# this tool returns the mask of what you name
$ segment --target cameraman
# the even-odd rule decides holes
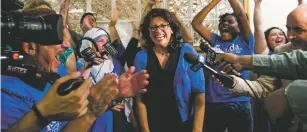
[[[56,93],[59,85],[64,82],[71,79],[80,77],[82,73],[75,72],[57,80],[52,86],[41,78],[16,77],[1,75],[1,81],[2,85],[1,90],[2,94],[1,95],[2,100],[1,107],[1,120],[2,130],[9,131],[27,131],[31,132],[36,131],[61,131],[64,127],[64,131],[87,131],[92,125],[95,120],[104,113],[109,104],[117,95],[118,92],[120,96],[127,97],[131,97],[138,93],[143,93],[147,91],[141,88],[148,84],[147,79],[149,75],[144,71],[131,75],[135,71],[131,68],[130,71],[124,74],[119,80],[119,84],[117,83],[115,75],[108,74],[90,90],[92,78],[86,79],[80,87],[65,96],[61,96]],[[56,72],[60,63],[57,56],[63,53],[68,46],[64,43],[55,45],[42,45],[32,42],[23,41],[20,47],[21,50],[24,54],[24,58],[21,63],[27,65],[34,66],[45,72]],[[49,9],[38,9],[24,10],[23,12],[25,16],[35,17],[44,15],[55,14],[55,12]],[[60,121],[70,121],[69,123]],[[120,89],[116,89],[119,85]]]

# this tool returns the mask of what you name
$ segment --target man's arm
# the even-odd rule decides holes
[[[238,25],[240,28],[240,30],[243,36],[245,41],[248,43],[251,33],[251,31],[247,17],[245,12],[242,6],[239,2],[238,0],[228,0],[231,6],[234,11],[234,14],[237,16],[238,20]]]
[[[193,102],[195,111],[194,115],[193,132],[202,132],[203,126],[204,117],[205,109],[205,94],[203,93],[195,93],[194,104]]]
[[[180,18],[179,13],[177,12],[173,12],[173,13],[180,25],[180,32],[183,38],[183,41],[192,45],[193,45],[193,40],[189,32],[187,27],[186,26]]]
[[[237,56],[233,54],[228,53],[224,54],[220,54],[222,55],[216,58],[222,60],[224,60],[230,63],[238,65],[244,69],[248,69],[254,71],[258,73],[276,77],[279,77],[292,80],[295,79],[306,79],[307,77],[307,72],[303,72],[307,70],[307,51],[298,50],[294,50],[294,51],[287,53],[283,53],[271,55],[265,55],[243,56]],[[238,69],[241,70],[243,69]]]
[[[258,73],[263,74],[280,77],[287,79],[306,79],[307,77],[307,51],[297,50],[292,51],[294,52],[286,53],[282,53],[270,56],[256,56],[258,55],[253,56],[252,60],[253,70]]]
[[[27,114],[16,123],[10,127],[7,131],[10,132],[14,132],[18,131],[27,132],[39,131],[43,129],[44,125],[48,125],[48,122],[43,124],[42,118],[46,121],[66,121],[74,119],[74,118],[83,116],[87,112],[87,108],[88,102],[87,98],[89,94],[89,88],[91,84],[91,79],[87,79],[81,86],[67,95],[61,96],[57,94],[57,90],[60,84],[70,79],[80,77],[80,73],[72,73],[57,80],[52,86],[48,92],[40,102],[36,104],[37,111],[39,112],[42,117],[39,118],[39,114],[35,113],[34,110],[30,110]]]
[[[38,118],[38,117],[32,109],[31,111],[27,113],[24,117],[15,124],[8,129],[7,132],[18,132],[16,131],[28,132],[39,131],[43,129],[45,127],[43,126],[42,126],[39,119]],[[47,125],[46,123],[45,125]]]
[[[211,43],[212,35],[211,31],[206,27],[202,24],[202,23],[205,18],[209,13],[221,0],[213,0],[205,7],[196,15],[192,21],[192,26],[194,29],[194,30],[198,32],[200,36],[201,36],[207,41]]]
[[[241,96],[249,96],[255,98],[261,98],[265,97],[270,93],[279,88],[280,88],[278,81],[279,81],[278,79],[273,77],[262,75],[255,81],[251,81],[247,80],[246,79],[247,83],[242,79],[235,76],[233,76],[236,83],[235,86],[231,91],[233,94]],[[249,83],[250,87],[248,85]]]

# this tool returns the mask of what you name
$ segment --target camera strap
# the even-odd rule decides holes
[[[56,73],[43,72],[39,70],[35,67],[27,65],[14,63],[7,61],[2,61],[1,72],[2,70],[1,75],[11,76],[19,78],[20,80],[34,88],[40,91],[43,91],[47,83],[53,84],[60,76]]]

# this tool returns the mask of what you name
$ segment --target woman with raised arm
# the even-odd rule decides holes
[[[228,0],[234,12],[235,13],[227,13],[220,16],[218,28],[221,35],[216,34],[212,32],[206,27],[202,23],[205,18],[208,14],[221,0],[212,0],[209,4],[200,11],[195,17],[192,22],[193,27],[205,40],[209,42],[212,47],[218,48],[225,52],[241,55],[249,55],[253,54],[254,48],[254,37],[251,31],[248,21],[247,17],[242,6],[238,0]],[[252,132],[252,116],[251,109],[250,98],[246,96],[238,96],[232,95],[230,91],[222,87],[214,81],[216,80],[210,76],[208,76],[206,82],[206,87],[208,90],[206,101],[205,130],[209,132],[224,132],[227,127],[228,132]],[[241,73],[245,79],[249,77],[248,71],[244,71]],[[214,68],[218,70],[218,67],[214,67]]]
[[[284,44],[288,42],[287,36],[286,35],[283,30],[277,27],[272,27],[268,29],[264,32],[263,30],[263,26],[261,10],[261,4],[262,0],[253,0],[255,1],[254,16],[254,26],[255,32],[254,30],[255,38],[255,44],[254,53],[257,54],[263,54],[265,55],[274,53],[274,49],[278,46]]]

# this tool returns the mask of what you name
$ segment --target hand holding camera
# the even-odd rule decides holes
[[[49,120],[57,121],[72,120],[83,115],[87,113],[88,108],[87,107],[89,103],[88,99],[87,99],[90,93],[91,82],[92,82],[91,78],[85,79],[84,82],[79,84],[81,85],[74,90],[68,93],[64,96],[59,95],[58,92],[59,87],[64,83],[70,82],[67,80],[70,80],[80,78],[81,74],[80,72],[74,72],[59,79],[55,81],[55,82],[44,97],[36,106],[44,118],[48,119]]]

